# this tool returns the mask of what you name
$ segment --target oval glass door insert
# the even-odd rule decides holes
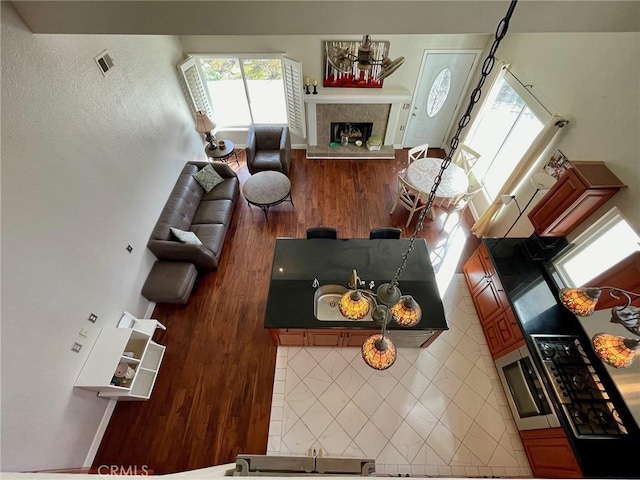
[[[446,67],[441,70],[435,79],[430,90],[427,101],[427,115],[431,118],[435,116],[440,111],[448,96],[451,84],[451,71],[449,67]]]

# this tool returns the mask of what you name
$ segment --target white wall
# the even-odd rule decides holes
[[[242,36],[181,36],[180,40],[186,53],[265,53],[284,52],[290,57],[303,62],[304,76],[309,76],[311,80],[317,79],[320,84],[318,88],[319,95],[345,89],[326,88],[321,87],[323,66],[322,61],[322,40],[360,40],[363,35],[268,35]],[[489,36],[485,35],[372,35],[373,40],[390,40],[390,49],[389,56],[393,59],[403,55],[406,61],[396,72],[384,80],[383,90],[397,90],[406,89],[413,94],[423,55],[423,51],[429,49],[481,49],[485,47]],[[405,125],[409,110],[403,110],[394,137],[394,144],[401,145],[404,133],[400,128]],[[245,143],[247,133],[222,132],[220,134],[240,143]],[[349,89],[355,93],[368,94],[367,90]],[[298,138],[293,138],[293,144],[307,143]]]
[[[78,35],[32,35],[9,2],[2,2],[2,127],[1,148],[2,174],[2,396],[1,467],[2,471],[32,470],[82,466],[108,402],[94,393],[72,387],[101,326],[115,326],[124,309],[141,316],[150,304],[139,293],[155,257],[145,248],[148,237],[185,160],[204,158],[203,145],[179,85],[175,65],[183,55],[177,37],[117,37]],[[101,74],[93,58],[107,48],[117,67],[106,77]],[[79,354],[69,351],[74,340],[85,345]],[[91,329],[88,339],[77,336],[82,325]],[[95,326],[86,320],[91,311],[99,316]],[[125,250],[126,244],[133,245],[133,254]]]
[[[640,232],[640,143],[637,138],[640,127],[640,97],[637,92],[640,82],[640,33],[551,33],[547,34],[507,34],[498,51],[498,58],[511,62],[510,68],[523,83],[534,85],[532,91],[551,112],[568,116],[570,124],[563,129],[556,146],[571,160],[604,161],[614,174],[628,185],[585,221],[580,228],[571,233],[571,239],[611,208],[615,204],[635,228]],[[491,230],[489,236],[502,236],[516,218],[517,210],[513,204],[505,208]],[[525,214],[508,236],[529,236],[534,229]],[[516,194],[522,207],[536,191],[529,183]],[[531,207],[543,196],[539,192]]]

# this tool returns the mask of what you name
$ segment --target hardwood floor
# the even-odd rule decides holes
[[[171,473],[233,462],[238,453],[264,454],[266,450],[276,353],[276,348],[262,325],[268,290],[271,264],[276,237],[305,237],[307,227],[322,225],[336,227],[340,237],[368,237],[371,227],[390,226],[402,228],[404,237],[410,236],[416,223],[416,215],[409,228],[404,228],[408,212],[400,206],[389,216],[396,193],[396,172],[406,166],[407,150],[396,150],[396,160],[305,160],[304,150],[295,150],[290,174],[294,206],[286,202],[269,210],[268,223],[260,209],[248,206],[240,194],[218,271],[201,274],[187,305],[158,305],[152,315],[167,326],[167,331],[157,331],[155,339],[168,348],[151,398],[148,402],[118,402],[94,462],[94,468],[104,465],[148,467],[158,474]],[[426,239],[430,249],[446,245],[447,232],[440,232],[441,219],[425,221],[425,228],[418,236]],[[461,226],[467,238],[457,271],[479,243],[469,232],[471,217],[468,213]],[[239,168],[234,165],[242,183],[249,175],[241,152]],[[430,149],[430,155],[444,157],[443,150]]]

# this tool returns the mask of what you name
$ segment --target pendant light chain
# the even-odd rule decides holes
[[[494,41],[488,54],[483,63],[481,74],[477,85],[474,89],[471,95],[469,104],[464,114],[458,123],[458,127],[456,132],[450,143],[450,149],[449,153],[442,162],[440,171],[436,176],[425,207],[420,212],[415,230],[409,239],[409,244],[406,251],[402,254],[402,262],[396,273],[390,283],[391,287],[397,287],[399,282],[400,277],[406,267],[409,254],[413,251],[414,246],[414,242],[418,234],[423,228],[423,221],[430,210],[434,201],[437,190],[441,182],[443,173],[447,169],[458,146],[461,132],[467,126],[470,121],[472,112],[476,104],[480,100],[482,93],[482,88],[496,61],[495,54],[499,45],[506,34],[508,29],[510,20],[517,4],[517,0],[512,0],[505,16],[500,22],[497,28]]]

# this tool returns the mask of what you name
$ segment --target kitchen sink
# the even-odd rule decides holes
[[[339,306],[340,298],[349,290],[341,285],[324,285],[317,288],[314,297],[314,314],[317,319],[321,321],[341,321],[348,322],[371,321],[371,309],[365,317],[359,320],[352,320],[345,317],[340,313]]]

